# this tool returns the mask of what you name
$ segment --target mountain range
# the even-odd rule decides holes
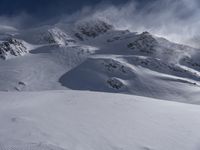
[[[200,102],[200,49],[182,44],[175,43],[146,31],[141,33],[117,29],[111,22],[96,18],[92,18],[69,23],[60,23],[25,29],[18,29],[7,26],[0,26],[0,150],[200,150],[199,116],[200,112],[199,106]]]

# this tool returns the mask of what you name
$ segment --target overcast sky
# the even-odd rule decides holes
[[[18,27],[25,27],[33,25],[39,25],[47,23],[53,23],[58,22],[62,20],[69,19],[80,19],[89,16],[97,16],[103,17],[114,23],[116,27],[124,29],[128,29],[133,31],[137,31],[141,32],[146,30],[160,36],[164,36],[171,40],[178,42],[183,42],[190,43],[196,41],[198,41],[193,44],[199,43],[200,35],[199,37],[200,29],[200,13],[199,0],[0,0],[0,24],[7,24]]]
[[[147,15],[153,13],[161,13],[167,9],[170,11],[177,12],[172,15],[176,15],[176,17],[182,18],[186,18],[191,16],[197,10],[192,8],[193,9],[189,9],[189,6],[184,6],[189,4],[190,2],[192,6],[194,2],[195,1],[195,6],[198,2],[198,0],[4,0],[0,0],[0,16],[10,17],[14,17],[24,14],[22,15],[27,15],[36,21],[44,21],[62,18],[62,16],[69,15],[81,10],[85,7],[89,7],[91,8],[98,9],[97,5],[98,6],[102,6],[107,7],[112,6],[119,7],[124,5],[128,3],[134,2],[134,5],[132,9],[137,10],[137,14],[140,13],[147,13]],[[172,8],[176,7],[175,10],[171,10]],[[135,14],[129,14],[130,16]],[[174,4],[175,6],[172,5]],[[184,8],[187,7],[186,9]],[[105,8],[100,8],[103,9]]]
[[[104,1],[100,0],[0,0],[0,15],[6,15],[10,16],[22,13],[27,13],[35,17],[41,18],[43,19],[47,19],[51,17],[56,17],[60,15],[73,13],[73,12],[77,11],[86,6],[91,6],[91,7],[99,4],[100,3],[104,3],[116,5],[122,4],[128,2],[128,0],[108,0]],[[144,4],[144,1],[146,0],[140,0],[140,3]]]

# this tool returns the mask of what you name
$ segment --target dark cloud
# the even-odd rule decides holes
[[[128,2],[128,0],[77,0],[0,0],[0,16],[2,16],[13,19],[22,15],[23,19],[20,24],[22,24],[26,26],[44,23],[47,22],[54,22],[58,20],[64,16],[72,14],[82,9],[82,8],[87,6],[92,7],[100,4],[101,3],[105,3],[108,5],[117,5]],[[146,0],[141,0],[144,1]]]
[[[133,1],[137,3],[135,6],[138,11],[139,11],[149,7],[146,7],[160,0],[0,0],[0,16],[2,16],[10,18],[18,18],[22,15],[23,16],[23,20],[21,20],[21,24],[24,24],[28,26],[37,23],[53,22],[57,21],[64,16],[73,14],[80,11],[81,10],[86,7],[89,7],[94,9],[98,9],[98,7],[103,5],[103,7],[114,6],[119,6],[129,2]]]
[[[76,11],[82,7],[90,5],[95,5],[103,1],[101,0],[0,0],[0,15],[15,15],[23,12],[33,15],[31,16],[36,16],[42,18],[47,18],[65,13],[72,13],[75,11]],[[126,0],[111,0],[106,2],[116,4],[127,2]]]

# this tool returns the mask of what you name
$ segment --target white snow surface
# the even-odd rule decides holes
[[[171,42],[165,39],[154,36],[147,32],[139,33],[117,30],[104,21],[87,19],[73,24],[60,24],[39,27],[32,29],[18,30],[11,27],[0,27],[0,142],[0,150],[200,150],[200,145],[200,98],[200,50],[187,46]]]
[[[34,91],[57,90],[65,89],[98,91],[116,93],[122,93],[164,99],[168,100],[175,99],[180,102],[200,104],[199,100],[190,97],[200,90],[200,63],[199,59],[200,55],[200,51],[191,47],[174,43],[162,38],[156,37],[147,32],[141,33],[133,33],[126,30],[123,31],[114,29],[112,25],[110,25],[103,21],[92,21],[91,19],[73,24],[59,24],[51,26],[44,26],[31,29],[17,30],[15,35],[6,34],[0,34],[1,41],[6,41],[11,47],[4,49],[6,61],[0,58],[0,91]],[[14,47],[11,38],[21,42],[20,46]]]
[[[80,150],[117,150],[121,149],[128,150],[200,150],[200,133],[199,129],[200,123],[200,106],[160,100],[143,97],[107,93],[72,91],[66,91],[27,92],[1,92],[0,107],[0,150],[29,150],[49,150],[69,149]]]

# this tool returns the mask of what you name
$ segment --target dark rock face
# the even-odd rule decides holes
[[[93,21],[89,21],[78,24],[77,27],[78,32],[74,34],[76,35],[75,36],[81,40],[84,40],[83,36],[90,37],[94,38],[100,35],[101,34],[105,33],[113,28],[113,26],[103,21],[99,20],[95,20]]]
[[[143,32],[143,33],[138,35],[137,39],[133,42],[128,44],[128,48],[130,48],[136,51],[137,51],[147,54],[152,54],[156,51],[156,47],[158,44],[155,38],[153,38],[153,36],[147,32]]]
[[[115,78],[109,78],[111,79],[107,80],[107,82],[109,85],[111,87],[118,90],[119,89],[123,88],[124,86],[124,84],[122,82]]]
[[[23,53],[28,53],[28,51],[26,47],[23,43],[22,41],[12,38],[11,38],[6,41],[1,43],[0,46],[0,58],[5,59],[10,55],[13,56],[19,56],[25,54]]]
[[[58,28],[51,28],[53,29],[49,29],[47,32],[41,33],[40,40],[40,41],[47,42],[49,44],[56,44],[60,45],[65,46],[75,43],[76,43],[76,41],[67,35],[65,32]]]
[[[41,33],[41,41],[47,41],[47,43],[52,44],[56,43],[55,39],[53,37],[52,33],[48,32],[49,33]]]

